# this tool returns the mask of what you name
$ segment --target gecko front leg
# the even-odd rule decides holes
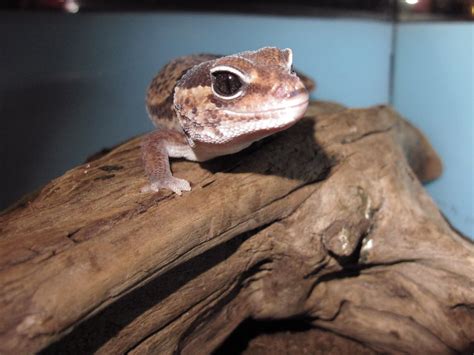
[[[170,167],[169,157],[183,157],[191,149],[186,140],[184,135],[174,130],[166,129],[154,131],[146,136],[142,144],[142,156],[146,173],[150,180],[150,184],[143,188],[142,192],[154,191],[156,192],[163,188],[171,190],[180,196],[183,191],[190,191],[191,189],[189,182],[183,179],[173,177]]]

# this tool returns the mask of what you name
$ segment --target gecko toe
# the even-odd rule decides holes
[[[176,178],[172,176],[162,181],[155,181],[144,187],[141,190],[142,193],[153,192],[157,192],[163,188],[168,189],[172,191],[178,195],[182,195],[182,191],[190,191],[191,189],[189,182],[183,179]]]
[[[190,191],[191,189],[189,182],[183,179],[176,178],[172,178],[172,180],[167,187],[168,188],[177,194],[180,195],[182,194],[182,191]]]
[[[157,192],[158,192],[160,188],[157,183],[151,183],[141,188],[140,192],[142,193]]]

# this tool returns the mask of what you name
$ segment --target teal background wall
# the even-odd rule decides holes
[[[474,234],[474,83],[474,24],[470,23],[416,23],[398,25],[394,79],[394,107],[419,127],[427,136],[443,160],[444,170],[442,177],[426,186],[428,190],[453,225],[472,238]]]

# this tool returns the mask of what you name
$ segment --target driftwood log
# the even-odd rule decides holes
[[[171,165],[176,175],[190,180],[194,190],[179,197],[166,191],[144,194],[139,191],[146,182],[140,158],[139,137],[121,145],[104,156],[73,169],[0,215],[0,353],[115,353],[194,354],[243,352],[249,354],[397,353],[444,354],[472,351],[474,338],[474,244],[451,228],[420,183],[436,178],[441,172],[441,161],[421,133],[386,106],[347,110],[338,104],[312,103],[306,118],[297,125],[242,152],[201,164],[178,160]]]

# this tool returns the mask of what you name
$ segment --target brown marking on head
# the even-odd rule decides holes
[[[178,124],[173,106],[173,102],[174,88],[181,77],[191,68],[203,62],[206,62],[218,58],[219,56],[208,54],[199,54],[190,56],[180,57],[173,60],[163,67],[151,82],[147,92],[146,105],[151,119],[155,125],[159,126],[163,125],[169,127],[175,120],[178,127]]]
[[[306,109],[308,101],[308,94],[302,82],[292,70],[292,50],[266,47],[256,51],[250,51],[219,58],[197,65],[185,73],[175,87],[174,102],[177,108],[179,120],[183,129],[192,141],[207,143],[223,143],[242,142],[243,137],[251,137],[254,141],[276,131],[286,128],[302,117]]]

